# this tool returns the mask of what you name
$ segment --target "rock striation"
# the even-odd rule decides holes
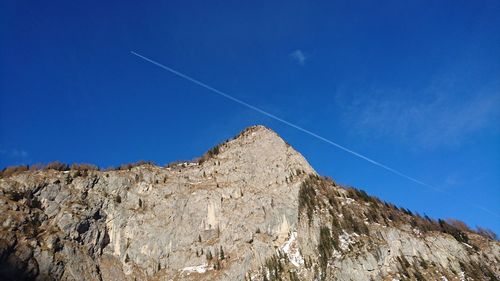
[[[423,218],[367,195],[359,190],[342,188],[331,180],[320,177],[302,156],[270,129],[259,125],[246,129],[233,139],[215,147],[196,162],[177,163],[164,167],[147,164],[114,171],[49,170],[27,171],[0,179],[0,279],[5,280],[498,280],[500,273],[500,243],[471,232],[461,231],[444,222]]]

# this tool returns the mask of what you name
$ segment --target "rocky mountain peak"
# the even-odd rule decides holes
[[[259,186],[266,187],[275,184],[281,184],[286,183],[293,176],[299,174],[317,174],[305,158],[272,130],[262,125],[257,125],[246,129],[232,139],[218,145],[213,148],[202,157],[203,161],[203,169],[207,169],[211,172],[217,171],[218,175],[227,177],[234,181],[243,181]]]
[[[0,280],[315,280],[497,280],[500,276],[500,243],[461,227],[419,216],[373,197],[359,190],[342,188],[331,180],[318,176],[305,159],[273,131],[263,126],[254,126],[246,129],[234,138],[212,148],[196,162],[175,163],[164,167],[149,164],[127,165],[118,169],[102,171],[84,166],[68,169],[67,165],[52,165],[40,170],[23,170],[0,177]]]

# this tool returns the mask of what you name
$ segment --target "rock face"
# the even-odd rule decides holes
[[[339,280],[498,280],[500,273],[500,244],[471,232],[460,231],[446,223],[419,217],[353,189],[344,189],[330,180],[319,177],[304,158],[272,131],[262,126],[255,126],[245,130],[233,139],[214,148],[197,162],[179,163],[165,168],[147,164],[125,170],[103,171],[27,171],[0,180],[0,280]]]

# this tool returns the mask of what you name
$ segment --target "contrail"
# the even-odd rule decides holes
[[[282,123],[298,130],[353,155],[386,170],[420,185],[431,189],[437,192],[454,196],[454,194],[446,192],[438,188],[401,172],[397,170],[361,154],[315,133],[290,122],[246,102],[234,97],[229,94],[212,87],[200,81],[178,71],[153,60],[131,50],[131,54],[132,54],[140,58],[174,74],[189,81],[213,92],[232,101],[251,109],[262,114]],[[500,217],[500,215],[489,210],[481,206],[467,202],[469,206],[472,206],[492,215],[496,217]]]
[[[289,126],[305,133],[331,145],[362,159],[370,163],[416,183],[423,186],[438,190],[438,189],[430,185],[410,176],[361,154],[350,149],[335,142],[299,126],[281,118],[275,115],[234,97],[229,94],[219,90],[189,76],[169,67],[135,52],[131,51],[132,54],[138,57],[170,72],[178,76],[198,85],[226,98],[262,114]]]

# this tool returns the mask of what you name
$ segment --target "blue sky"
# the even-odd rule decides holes
[[[191,159],[250,125],[263,124],[275,130],[304,155],[321,174],[331,176],[339,182],[361,188],[383,199],[435,217],[458,218],[473,226],[482,225],[500,233],[500,28],[500,1],[480,1],[364,1],[274,1],[253,1],[246,3],[211,1],[149,1],[145,3],[133,1],[50,1],[1,1],[0,10],[0,166],[54,161],[93,163],[105,167],[146,159],[162,164],[181,159]],[[129,51],[135,51],[192,76],[210,85],[438,188],[441,192],[418,185],[251,110],[231,102],[131,55]]]

